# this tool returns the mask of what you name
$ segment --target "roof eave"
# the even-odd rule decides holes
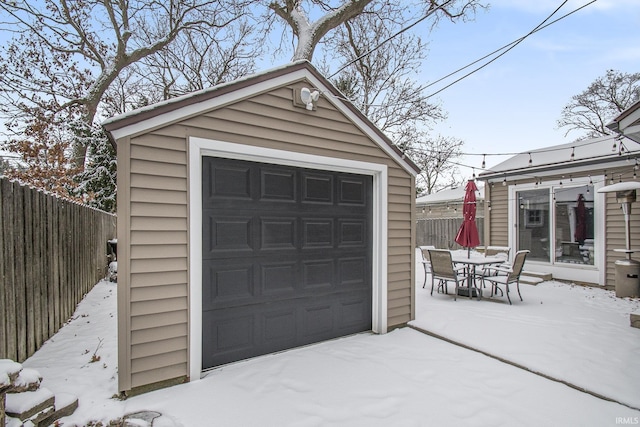
[[[629,155],[640,155],[640,151],[634,151],[624,155],[613,154],[610,156],[603,156],[587,159],[536,166],[521,168],[517,168],[506,170],[479,174],[478,179],[488,181],[495,179],[502,179],[517,176],[526,176],[530,177],[551,175],[553,172],[557,172],[577,169],[588,170],[588,167],[596,165],[610,165],[614,163],[626,161]]]
[[[376,126],[328,80],[308,61],[303,60],[227,83],[172,99],[150,106],[146,107],[105,120],[102,125],[115,149],[119,138],[116,134],[125,132],[127,127],[132,126],[161,115],[171,113],[182,108],[193,107],[193,105],[203,103],[222,96],[229,95],[238,90],[296,73],[300,71],[309,73],[324,86],[333,97],[333,104],[339,103],[362,122],[363,126],[372,131],[384,146],[382,150],[389,150],[394,158],[409,172],[415,176],[422,170],[408,157]]]

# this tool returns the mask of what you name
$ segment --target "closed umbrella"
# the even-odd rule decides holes
[[[574,235],[575,241],[582,245],[583,245],[586,238],[587,225],[586,222],[586,211],[585,200],[583,194],[579,194],[577,202],[576,213],[576,227]]]
[[[465,188],[465,192],[463,208],[463,221],[455,238],[455,242],[464,247],[468,248],[468,254],[470,254],[470,249],[480,245],[479,235],[475,219],[476,219],[476,192],[478,189],[473,180],[469,180]]]

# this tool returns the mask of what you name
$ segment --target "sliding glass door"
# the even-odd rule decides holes
[[[592,184],[582,185],[564,185],[550,186],[516,192],[517,250],[529,249],[530,253],[527,259],[555,264],[571,264],[594,265],[594,189]]]

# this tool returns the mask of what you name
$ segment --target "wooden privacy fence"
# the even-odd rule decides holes
[[[462,218],[428,218],[426,219],[418,219],[416,229],[416,240],[418,246],[428,245],[432,245],[437,248],[446,249],[462,249],[455,241],[455,237],[462,222]],[[484,217],[476,217],[476,223],[479,233],[480,241],[480,245],[483,245],[484,227]]]
[[[105,274],[107,240],[115,237],[115,216],[110,214],[58,198],[4,179],[0,179],[0,301],[0,358],[7,358],[22,362],[31,355],[68,320],[83,297]]]

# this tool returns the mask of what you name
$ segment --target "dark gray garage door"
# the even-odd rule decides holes
[[[203,165],[203,369],[255,356],[371,329],[372,180],[370,176],[331,172],[219,158],[204,157]]]

